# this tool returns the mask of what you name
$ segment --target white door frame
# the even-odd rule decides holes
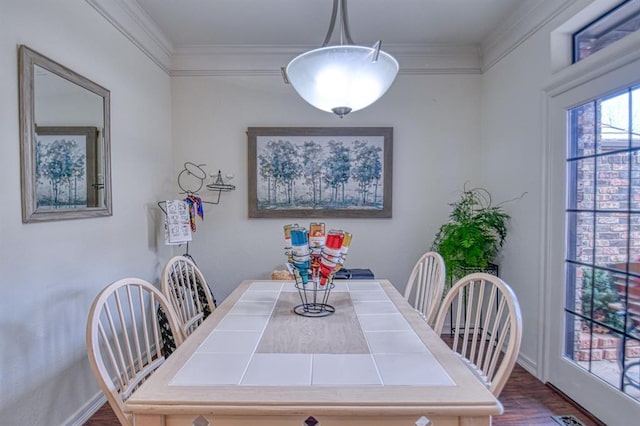
[[[545,302],[541,310],[544,320],[544,331],[541,343],[544,349],[543,380],[551,383],[607,424],[616,425],[637,424],[640,418],[640,403],[618,391],[613,390],[611,386],[572,362],[564,358],[563,353],[565,317],[564,313],[565,299],[565,254],[566,238],[565,219],[567,178],[566,165],[567,141],[567,110],[618,90],[640,83],[640,31],[599,52],[565,69],[554,76],[553,81],[545,90],[543,109],[545,148],[543,164],[543,198],[545,202],[543,262],[544,298]]]

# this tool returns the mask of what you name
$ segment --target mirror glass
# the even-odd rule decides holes
[[[112,215],[111,200],[109,117],[110,95],[108,90],[48,58],[24,46],[19,47],[19,59],[22,180],[22,196],[23,222],[29,222],[107,216]]]

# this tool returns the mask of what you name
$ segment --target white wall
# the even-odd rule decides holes
[[[501,263],[501,277],[512,286],[521,303],[523,318],[523,338],[520,356],[521,364],[539,377],[543,376],[544,348],[542,344],[543,324],[547,319],[542,315],[544,292],[544,266],[542,256],[544,248],[544,213],[547,201],[543,192],[543,184],[545,180],[543,103],[545,86],[549,85],[552,78],[551,45],[551,32],[587,5],[590,1],[577,1],[569,8],[542,27],[495,65],[482,75],[481,111],[482,135],[482,179],[492,190],[496,200],[501,201],[518,197],[526,191],[524,198],[506,204],[505,208],[512,216],[509,227],[509,232]]]
[[[135,276],[154,281],[158,278],[160,265],[168,256],[167,249],[156,241],[158,210],[155,202],[166,197],[172,176],[170,88],[169,77],[163,72],[92,8],[81,0],[3,0],[0,4],[0,167],[2,198],[0,205],[0,262],[2,273],[0,280],[0,425],[54,425],[73,420],[86,403],[100,393],[87,361],[85,341],[85,325],[90,304],[100,289],[113,280],[127,276]],[[18,112],[17,47],[23,43],[111,90],[111,122],[113,185],[113,217],[28,224],[21,223]]]
[[[526,360],[530,371],[535,372],[538,358],[538,341],[542,319],[538,316],[539,300],[542,289],[542,272],[540,268],[541,220],[541,166],[542,144],[541,89],[548,68],[548,46],[543,46],[545,38],[540,34],[535,36],[509,55],[483,75],[482,108],[482,164],[485,186],[491,188],[494,198],[498,202],[515,198],[526,192],[524,198],[504,204],[505,209],[512,217],[509,224],[509,234],[502,254],[501,267],[501,277],[512,286],[521,303],[524,330],[520,358]]]
[[[329,227],[340,227],[355,233],[346,267],[370,267],[378,277],[388,278],[402,291],[415,260],[428,249],[440,224],[444,222],[465,181],[488,188],[497,202],[527,194],[523,199],[504,206],[512,216],[500,274],[516,289],[523,308],[525,331],[521,355],[534,372],[539,362],[541,275],[540,267],[542,154],[541,90],[549,76],[549,24],[482,75],[400,75],[388,93],[371,107],[341,119],[319,111],[303,102],[278,76],[170,78],[82,0],[5,0],[0,5],[0,135],[2,142],[0,169],[3,200],[0,210],[0,234],[3,277],[0,284],[0,419],[8,424],[62,424],[99,393],[85,356],[84,329],[89,306],[97,292],[110,281],[129,275],[156,281],[160,267],[170,252],[157,238],[161,227],[156,201],[179,196],[175,178],[186,160],[205,164],[208,172],[234,173],[235,192],[222,194],[220,205],[206,205],[204,221],[199,221],[190,249],[221,302],[243,278],[266,278],[286,261],[282,252],[282,226],[293,219],[247,219],[247,127],[274,126],[394,126],[393,219],[324,219]],[[23,225],[20,218],[19,146],[17,96],[17,44],[26,44],[111,90],[114,217]],[[203,189],[204,199],[214,198]]]
[[[393,179],[393,219],[323,219],[328,227],[349,230],[355,235],[345,267],[370,267],[378,278],[389,278],[402,292],[410,271],[418,257],[429,248],[439,225],[445,221],[450,211],[449,203],[457,198],[466,180],[473,180],[479,152],[479,75],[410,76],[400,75],[382,99],[370,107],[341,119],[308,106],[280,77],[180,77],[172,79],[173,131],[176,175],[186,160],[204,164],[210,173],[233,173],[236,191],[222,194],[220,205],[206,206],[204,221],[199,221],[189,250],[202,269],[218,300],[222,300],[244,279],[267,279],[272,269],[281,268],[286,259],[282,249],[282,226],[293,221],[308,226],[311,219],[247,219],[247,127],[275,126],[394,126]],[[201,191],[203,199],[211,199],[214,194]]]

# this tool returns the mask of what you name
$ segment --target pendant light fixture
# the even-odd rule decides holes
[[[354,45],[349,32],[346,0],[333,0],[333,9],[329,28],[322,47],[303,53],[292,60],[286,68],[286,78],[301,97],[310,104],[321,110],[334,113],[342,118],[348,113],[365,108],[380,98],[392,84],[398,72],[398,62],[389,54],[381,50],[381,41],[376,42],[373,47]],[[335,27],[338,10],[340,14],[340,45],[328,46]]]

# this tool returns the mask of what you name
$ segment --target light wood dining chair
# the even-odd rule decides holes
[[[430,251],[423,254],[416,263],[411,273],[404,292],[404,298],[420,313],[430,326],[432,326],[438,311],[444,290],[446,273],[444,260],[440,254],[434,251]]]
[[[177,314],[181,327],[182,336],[186,339],[215,309],[215,302],[209,287],[201,271],[192,260],[184,256],[175,256],[167,262],[162,273],[162,291],[169,301]]]
[[[161,332],[156,317],[158,306],[165,312],[168,325],[174,333],[176,345],[180,345],[183,340],[175,313],[162,293],[148,282],[137,278],[126,278],[114,282],[103,289],[94,300],[89,313],[86,332],[87,351],[92,370],[111,407],[122,425],[132,425],[132,417],[124,411],[124,404],[138,388],[165,360],[162,348]]]
[[[513,368],[519,352],[522,336],[522,321],[520,308],[516,295],[506,283],[496,276],[485,273],[474,273],[466,276],[453,285],[444,298],[435,322],[434,331],[441,336],[446,320],[451,319],[450,329],[452,336],[451,348],[458,353],[471,369],[481,378],[496,397],[500,394]]]

